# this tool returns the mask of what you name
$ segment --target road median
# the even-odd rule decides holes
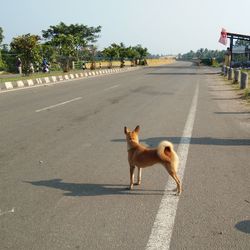
[[[0,92],[4,92],[10,90],[21,88],[36,86],[49,84],[53,84],[61,82],[69,81],[86,78],[91,77],[95,77],[103,75],[126,72],[139,69],[142,67],[126,67],[124,68],[104,69],[94,70],[83,72],[85,71],[78,73],[71,73],[59,75],[53,75],[42,77],[28,79],[15,81],[8,81],[0,83]]]

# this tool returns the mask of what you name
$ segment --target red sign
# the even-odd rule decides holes
[[[224,45],[228,44],[227,43],[227,33],[225,29],[223,28],[222,27],[221,35],[219,41],[221,43]]]
[[[225,45],[227,45],[227,31],[226,30],[222,28],[220,36],[219,42]]]

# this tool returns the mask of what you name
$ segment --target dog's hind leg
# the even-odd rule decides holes
[[[143,169],[138,167],[138,177],[136,185],[140,185],[141,183],[142,170]]]
[[[182,190],[181,188],[181,184],[179,179],[176,173],[177,172],[174,172],[170,173],[170,174],[175,181],[177,185],[177,194],[180,194]]]
[[[128,189],[132,190],[133,189],[134,181],[134,174],[135,166],[131,165],[133,166],[130,165],[130,188]]]
[[[182,190],[181,185],[181,183],[178,177],[176,172],[175,171],[175,170],[168,169],[168,168],[166,165],[165,167],[171,177],[175,180],[177,187],[177,195],[178,195],[180,194]]]

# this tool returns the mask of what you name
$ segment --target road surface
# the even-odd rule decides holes
[[[89,249],[123,249],[249,249],[250,241],[250,111],[235,110],[231,103],[240,101],[228,96],[232,90],[226,86],[216,70],[203,67],[198,67],[186,62],[179,62],[168,66],[144,68],[136,71],[96,77],[52,85],[8,92],[0,94],[0,227],[0,248],[21,250],[34,249]],[[178,198],[167,188],[173,183],[163,168],[159,165],[143,170],[142,185],[128,192],[129,176],[129,169],[127,161],[127,151],[123,127],[127,126],[132,129],[138,124],[141,126],[140,139],[143,144],[153,147],[165,139],[172,141],[181,156],[180,173],[183,183],[184,192]]]

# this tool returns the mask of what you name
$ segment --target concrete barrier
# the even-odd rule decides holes
[[[50,81],[49,77],[44,77],[45,83],[48,83],[46,84],[50,83]]]
[[[75,80],[88,77],[89,76],[93,77],[94,76],[104,75],[106,74],[123,72],[130,71],[142,68],[138,66],[139,67],[130,67],[115,69],[88,71],[83,73],[70,74],[55,76],[46,77],[33,79],[14,81],[16,82],[6,82],[0,83],[0,91],[3,90],[3,91],[10,90],[16,88],[33,87],[31,86],[45,84],[50,84],[67,80]]]
[[[240,81],[240,77],[241,73],[240,75],[241,71],[238,69],[234,69],[234,74],[233,83],[239,83]]]
[[[20,80],[20,81],[13,82],[12,84],[14,88],[21,88],[25,86],[23,81]]]
[[[5,82],[3,85],[3,89],[8,90],[13,89],[13,87],[12,82]]]
[[[41,78],[36,78],[35,80],[37,85],[42,84],[43,84],[43,82]]]
[[[228,80],[233,80],[233,83],[239,83],[240,89],[244,89],[248,88],[248,73],[246,72],[241,72],[243,71],[239,69],[235,69],[228,67],[227,68],[224,64],[221,69],[222,72],[221,73],[225,76],[223,77],[227,77]]]
[[[29,86],[33,86],[34,84],[33,80],[29,79],[28,81],[27,79],[27,85]]]
[[[53,83],[54,81],[54,83],[57,82],[57,77],[56,76],[52,76],[51,78]]]
[[[233,78],[233,69],[232,68],[228,68],[227,75],[228,80],[232,80]]]
[[[244,72],[241,72],[240,88],[241,89],[243,89],[248,88],[248,73]]]

